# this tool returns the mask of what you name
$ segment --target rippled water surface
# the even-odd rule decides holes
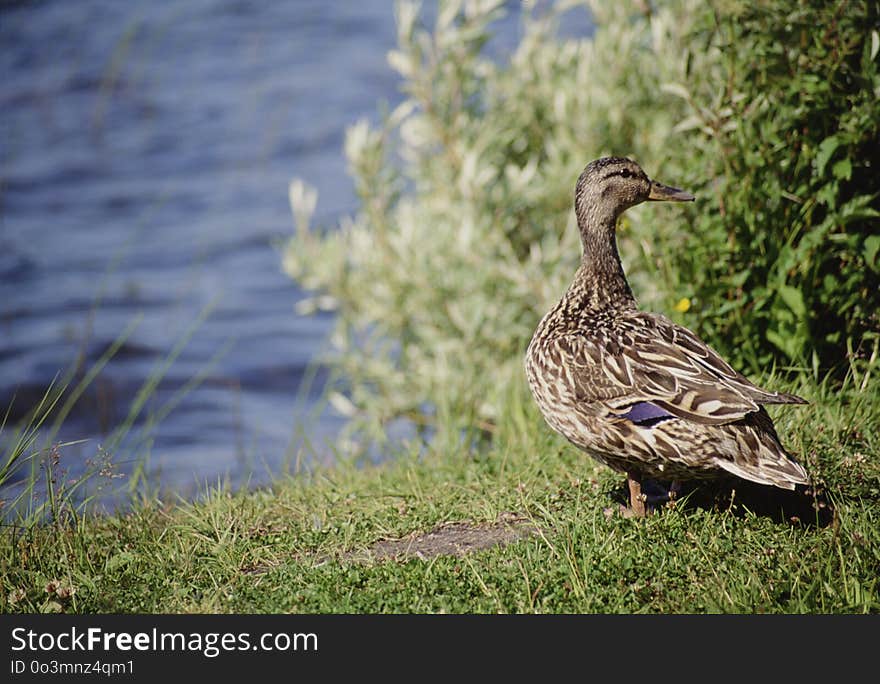
[[[310,418],[321,382],[298,404],[302,378],[330,330],[331,319],[296,316],[293,307],[302,294],[281,271],[277,242],[292,233],[286,186],[293,175],[305,178],[321,192],[316,222],[328,225],[357,207],[342,151],[345,127],[363,116],[375,120],[378,101],[399,102],[398,80],[384,59],[395,40],[393,3],[381,0],[366,2],[200,0],[175,3],[125,0],[59,0],[17,4],[0,11],[0,405],[13,405],[12,418],[34,403],[54,377],[83,355],[87,369],[130,323],[138,326],[71,414],[60,437],[89,441],[62,449],[62,464],[74,474],[127,414],[134,395],[207,306],[214,305],[205,321],[199,324],[142,415],[155,415],[175,391],[200,372],[208,377],[151,431],[149,469],[166,485],[183,491],[228,473],[233,483],[260,479],[296,451],[305,435],[318,451],[325,450],[340,426],[331,409]],[[128,443],[135,448],[137,428]]]

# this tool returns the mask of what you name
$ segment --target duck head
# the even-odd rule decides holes
[[[604,157],[589,163],[581,174],[576,185],[575,206],[579,224],[582,230],[588,225],[615,223],[621,213],[631,207],[646,201],[694,201],[694,196],[687,192],[658,182],[649,178],[637,163],[627,158],[619,157]]]

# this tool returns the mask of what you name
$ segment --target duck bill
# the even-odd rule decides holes
[[[694,201],[694,195],[683,190],[652,181],[648,198],[649,201]]]

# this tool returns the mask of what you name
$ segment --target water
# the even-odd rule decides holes
[[[345,128],[359,118],[376,119],[378,101],[399,102],[398,77],[386,64],[385,53],[396,44],[392,2],[329,3],[319,0],[277,3],[213,0],[166,3],[107,0],[55,1],[9,6],[0,13],[0,339],[0,409],[12,403],[14,418],[32,405],[56,375],[83,353],[87,368],[129,324],[143,316],[123,349],[109,364],[65,424],[61,439],[87,439],[87,443],[62,449],[62,464],[74,476],[125,416],[135,393],[207,304],[215,304],[147,406],[146,416],[230,345],[197,390],[193,391],[154,429],[148,468],[163,485],[184,493],[227,474],[234,485],[262,480],[309,439],[311,453],[327,453],[342,420],[330,409],[308,418],[321,392],[320,375],[303,402],[296,402],[304,374],[329,335],[331,317],[298,317],[293,308],[302,294],[281,269],[277,243],[293,234],[286,187],[293,176],[303,177],[321,192],[316,222],[329,226],[357,209],[342,150]]]

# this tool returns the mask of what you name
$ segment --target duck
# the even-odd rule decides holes
[[[810,483],[807,472],[783,447],[765,405],[808,403],[797,395],[760,388],[738,371],[693,332],[661,314],[640,310],[623,270],[616,239],[617,222],[624,211],[643,202],[694,202],[694,194],[652,180],[635,161],[625,157],[603,157],[586,165],[575,186],[574,205],[582,246],[582,259],[566,292],[539,322],[525,353],[525,371],[530,391],[547,425],[588,455],[626,476],[630,499],[627,514],[642,517],[648,512],[645,482],[672,482],[672,496],[683,481],[733,477],[788,490]]]

